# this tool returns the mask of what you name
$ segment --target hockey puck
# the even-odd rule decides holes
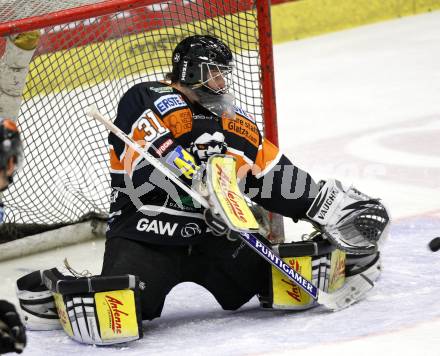
[[[439,250],[440,248],[440,237],[437,237],[430,241],[429,245],[428,245],[431,251],[435,252]]]

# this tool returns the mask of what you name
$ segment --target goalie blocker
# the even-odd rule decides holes
[[[17,280],[17,294],[27,329],[36,330],[50,330],[63,328],[69,336],[80,343],[100,345],[108,345],[132,341],[142,338],[142,334],[139,295],[139,279],[135,276],[131,275],[104,277],[83,277],[79,278],[64,275],[55,268],[43,271],[36,271]]]

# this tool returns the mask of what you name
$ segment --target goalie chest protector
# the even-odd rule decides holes
[[[148,141],[149,146],[148,150],[152,155],[166,157],[177,157],[170,164],[174,163],[180,169],[179,163],[186,162],[190,160],[185,154],[191,155],[197,165],[207,161],[213,154],[225,154],[234,156],[234,152],[241,152],[247,159],[237,157],[237,170],[246,162],[255,161],[262,141],[258,128],[252,116],[239,108],[235,108],[236,115],[234,120],[217,117],[201,106],[191,102],[181,93],[171,86],[158,82],[146,82],[135,85],[126,92],[120,101],[115,125],[135,139]],[[107,237],[117,236],[152,243],[175,245],[183,245],[196,243],[202,239],[208,229],[203,218],[203,209],[192,206],[185,195],[173,196],[153,182],[152,189],[133,199],[125,193],[127,186],[140,187],[146,183],[146,178],[154,176],[151,165],[139,164],[134,154],[132,166],[128,161],[125,144],[111,132],[109,138],[111,162],[111,182],[113,193],[111,198],[110,215],[107,233]],[[144,131],[135,129],[144,126],[147,119],[152,121],[147,137],[142,137]],[[193,227],[191,234],[187,234],[188,226]],[[184,180],[191,177],[182,176]]]

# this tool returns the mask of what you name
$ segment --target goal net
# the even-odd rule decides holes
[[[125,0],[100,1],[74,0],[67,1],[17,0],[0,2],[0,34],[5,42],[5,36],[31,30],[40,29],[41,37],[30,64],[17,121],[24,141],[24,164],[4,196],[5,216],[0,231],[3,240],[12,239],[92,218],[106,219],[108,214],[110,190],[107,132],[105,128],[85,115],[85,109],[94,103],[107,117],[115,118],[118,101],[124,92],[133,85],[142,81],[163,80],[170,67],[171,53],[176,44],[186,36],[196,34],[210,34],[220,38],[234,51],[235,65],[232,88],[237,105],[252,114],[269,139],[276,142],[276,129],[270,27],[267,1],[240,0],[212,1],[196,0],[155,1]],[[5,48],[0,46],[0,55]]]

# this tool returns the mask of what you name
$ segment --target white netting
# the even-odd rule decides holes
[[[172,50],[181,39],[191,34],[210,34],[220,38],[229,45],[235,54],[236,62],[233,89],[237,99],[237,104],[255,116],[262,127],[262,109],[257,22],[253,0],[209,1],[169,1],[156,6],[147,6],[93,18],[45,28],[30,69],[18,120],[24,141],[25,164],[5,196],[6,221],[0,234],[16,237],[26,234],[30,226],[38,228],[76,222],[91,215],[106,217],[109,205],[109,183],[107,134],[104,127],[86,117],[83,110],[93,103],[106,115],[113,118],[121,95],[135,83],[148,80],[161,80],[170,69],[170,59]],[[15,1],[27,6],[33,1]]]

